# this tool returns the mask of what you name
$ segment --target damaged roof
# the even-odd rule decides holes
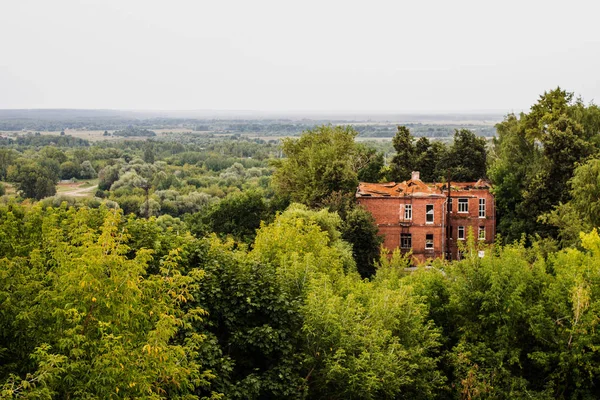
[[[446,183],[426,183],[418,179],[412,179],[398,183],[394,182],[384,183],[374,183],[360,182],[357,190],[356,197],[402,197],[407,196],[418,197],[441,196],[446,196],[447,187]],[[476,182],[451,182],[451,190],[461,191],[473,189],[487,189],[491,188],[490,182],[481,179]]]

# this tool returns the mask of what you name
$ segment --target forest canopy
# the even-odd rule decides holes
[[[508,116],[496,126],[497,135],[491,143],[465,126],[455,128],[452,143],[422,137],[410,126],[395,126],[390,143],[356,142],[362,128],[324,124],[305,128],[300,136],[279,142],[206,132],[213,126],[205,121],[195,133],[90,143],[67,135],[20,135],[0,144],[0,399],[116,398],[189,399],[413,399],[596,398],[600,381],[598,319],[600,307],[600,200],[600,109],[559,88],[544,93],[528,112]],[[490,179],[496,199],[499,237],[488,248],[469,231],[458,261],[432,260],[417,266],[409,255],[382,249],[377,224],[369,212],[355,203],[355,191],[359,180],[378,182],[407,180],[414,169],[427,181]]]

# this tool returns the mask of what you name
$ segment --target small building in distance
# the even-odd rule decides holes
[[[399,183],[359,183],[356,196],[358,202],[371,212],[377,223],[380,235],[384,236],[384,246],[390,253],[398,247],[404,253],[411,251],[414,257],[420,262],[435,258],[457,259],[459,255],[457,242],[466,240],[468,231],[472,229],[476,238],[487,243],[493,243],[496,227],[494,198],[490,191],[491,186],[487,181],[481,180],[474,182],[451,182],[449,191],[447,183],[425,183],[420,180],[419,172],[413,172],[410,180]]]

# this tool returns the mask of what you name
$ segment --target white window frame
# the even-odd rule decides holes
[[[479,226],[478,235],[478,240],[484,240],[486,239],[485,230],[485,226]]]
[[[409,234],[403,233],[401,233],[400,238],[400,248],[403,249],[411,249],[412,247],[412,234],[408,233]],[[408,246],[404,246],[403,240],[405,239],[408,239],[410,245]]]
[[[434,205],[432,204],[427,204],[426,207],[426,224],[434,224],[435,217],[434,216]],[[431,207],[431,213],[428,212],[427,209],[430,205]],[[428,216],[431,215],[431,221],[428,221]]]
[[[459,198],[458,201],[458,213],[468,213],[469,211],[469,199],[467,198]],[[464,209],[464,210],[461,209],[465,208]]]
[[[434,250],[434,235],[432,234],[426,234],[425,245],[425,250]],[[431,240],[427,239],[427,236],[431,236]],[[431,246],[432,247],[428,247],[429,243]]]
[[[410,204],[406,204],[404,207],[404,219],[407,220],[412,220],[412,205]]]
[[[447,209],[448,212],[452,213],[453,211],[453,198],[449,197],[451,198],[448,198]]]
[[[484,198],[479,198],[479,218],[485,218],[486,216],[486,199]]]
[[[465,227],[463,226],[458,226],[457,237],[458,240],[465,240]],[[462,236],[461,234],[462,232]]]

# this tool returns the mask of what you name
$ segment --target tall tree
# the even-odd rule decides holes
[[[532,106],[529,113],[522,113],[519,118],[511,114],[497,126],[498,138],[494,143],[490,172],[490,176],[494,184],[499,219],[498,230],[507,241],[518,239],[524,233],[530,235],[536,234],[555,237],[559,232],[552,226],[543,224],[539,218],[561,203],[567,203],[571,197],[568,184],[577,163],[598,151],[596,140],[598,136],[598,111],[596,106],[584,107],[580,101],[573,102],[573,94],[558,88],[542,95],[537,103]]]
[[[24,161],[22,164],[18,163],[7,179],[14,181],[20,194],[24,197],[39,200],[45,197],[52,196],[56,193],[56,184],[59,179],[59,174],[60,168],[55,160],[57,169],[42,165],[32,161]]]
[[[400,182],[410,179],[411,173],[414,169],[415,165],[415,147],[413,143],[414,139],[409,130],[406,126],[398,126],[396,134],[392,140],[393,147],[397,151],[392,160],[391,169],[391,176],[392,180]]]
[[[486,162],[487,158],[486,147],[486,142],[484,138],[478,137],[471,131],[467,129],[455,130],[453,145],[450,146],[443,163],[443,169],[450,172],[452,180],[466,182],[475,181],[486,176]]]
[[[349,126],[338,126],[324,125],[305,132],[299,139],[287,138],[283,140],[283,151],[287,158],[274,161],[276,169],[272,179],[273,184],[279,194],[288,197],[293,201],[302,203],[312,207],[321,206],[332,193],[339,192],[347,196],[354,193],[358,183],[356,165],[356,158],[357,152],[354,139],[358,132]]]
[[[426,182],[432,182],[439,181],[447,175],[443,169],[442,162],[446,157],[447,148],[442,142],[438,141],[430,142],[427,137],[422,137],[417,140],[415,147],[416,159],[415,170],[420,171],[420,179]]]

